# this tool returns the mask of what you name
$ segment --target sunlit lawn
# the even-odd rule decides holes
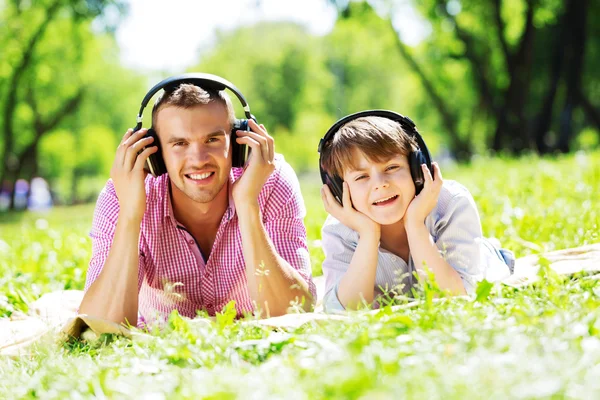
[[[566,280],[549,274],[537,285],[523,289],[497,288],[479,301],[457,299],[394,312],[387,309],[376,315],[356,313],[347,322],[333,321],[286,331],[274,331],[220,317],[219,323],[207,324],[173,317],[166,330],[135,340],[117,339],[110,343],[77,344],[67,347],[44,344],[32,358],[0,359],[0,398],[28,397],[73,398],[90,396],[165,398],[177,397],[244,398],[424,398],[598,398],[600,391],[600,287],[595,280],[582,275]],[[444,179],[458,179],[471,190],[478,205],[485,235],[496,237],[518,256],[599,242],[600,212],[600,152],[549,159],[529,157],[518,160],[481,159],[468,166],[443,168]],[[46,292],[59,289],[82,289],[91,249],[88,233],[94,205],[55,209],[49,214],[0,215],[0,317],[27,310],[27,304]],[[315,276],[321,273],[322,252],[319,247],[320,226],[325,216],[319,196],[318,173],[301,178],[308,214],[306,220]]]

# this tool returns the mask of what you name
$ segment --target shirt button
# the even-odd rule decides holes
[[[191,239],[189,242],[190,245],[193,245],[194,243],[193,239],[192,241]]]

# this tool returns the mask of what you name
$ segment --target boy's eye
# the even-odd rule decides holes
[[[388,166],[386,170],[388,170],[388,171],[397,169],[400,167],[397,165],[390,165],[392,166]]]
[[[360,175],[356,177],[355,180],[356,181],[360,180],[367,177],[366,175]]]

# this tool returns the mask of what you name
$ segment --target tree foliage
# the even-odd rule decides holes
[[[4,24],[0,26],[0,42],[6,50],[0,62],[0,126],[2,130],[0,160],[0,182],[7,182],[12,185],[19,178],[31,179],[34,175],[41,175],[51,180],[68,178],[72,191],[65,193],[65,199],[76,200],[76,183],[85,173],[97,175],[104,171],[90,169],[90,159],[76,158],[85,145],[82,133],[88,124],[99,123],[105,127],[124,129],[121,107],[127,100],[115,95],[124,94],[124,90],[106,90],[107,84],[128,88],[139,87],[140,78],[127,80],[127,74],[119,64],[115,42],[109,33],[113,28],[110,20],[104,21],[104,30],[92,29],[92,21],[101,21],[102,13],[110,8],[122,10],[122,4],[111,1],[56,0],[52,1],[26,2],[14,1],[7,4],[1,11]],[[69,142],[64,135],[54,135],[56,144],[48,148],[62,149],[64,159],[75,158],[75,163],[57,162],[66,169],[58,169],[41,160],[48,154],[40,154],[40,144],[48,134],[58,130],[71,136],[75,147],[69,148]],[[102,153],[106,146],[95,149]]]
[[[470,0],[427,0],[413,3],[431,25],[431,34],[415,49],[408,48],[400,38],[397,42],[397,49],[420,80],[438,114],[455,154],[460,158],[467,158],[473,153],[473,146],[518,153],[532,148],[542,153],[556,150],[568,152],[577,133],[591,125],[600,132],[599,112],[593,104],[599,104],[598,77],[596,72],[598,64],[598,28],[592,23],[600,11],[598,4],[587,0],[490,0],[485,2]],[[338,8],[342,19],[356,18],[357,2],[332,1]],[[400,2],[391,1],[378,8],[388,11],[378,15],[394,29],[391,18]],[[360,6],[370,8],[371,2],[362,2]],[[478,144],[478,137],[484,140]],[[371,3],[381,6],[381,2]]]
[[[587,0],[436,0],[377,0],[363,1],[327,0],[338,9],[338,17],[332,31],[320,37],[291,22],[263,22],[218,33],[212,45],[198,52],[196,63],[187,70],[214,73],[232,81],[244,93],[256,118],[276,137],[276,147],[299,172],[317,169],[319,140],[335,120],[354,111],[377,108],[390,109],[412,117],[435,156],[449,155],[460,160],[470,160],[473,155],[490,151],[518,154],[532,150],[542,153],[592,147],[600,144],[600,77],[596,72],[600,63],[600,25],[592,23],[600,16],[600,3]],[[115,147],[124,131],[132,125],[141,98],[148,86],[147,78],[120,65],[118,49],[112,34],[126,8],[115,0],[46,0],[31,2],[12,0],[0,6],[0,182],[39,175],[49,179],[63,202],[75,202],[92,197],[106,179]],[[398,16],[408,4],[419,13],[429,31],[416,46],[406,44],[406,30]]]

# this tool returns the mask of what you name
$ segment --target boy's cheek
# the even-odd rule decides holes
[[[361,191],[354,185],[350,183],[348,185],[351,199],[354,205],[356,205],[356,203],[359,203],[361,199]]]
[[[358,190],[353,194],[351,190],[351,197],[354,208],[363,213],[366,211],[367,201],[365,194],[363,193],[359,190]]]

